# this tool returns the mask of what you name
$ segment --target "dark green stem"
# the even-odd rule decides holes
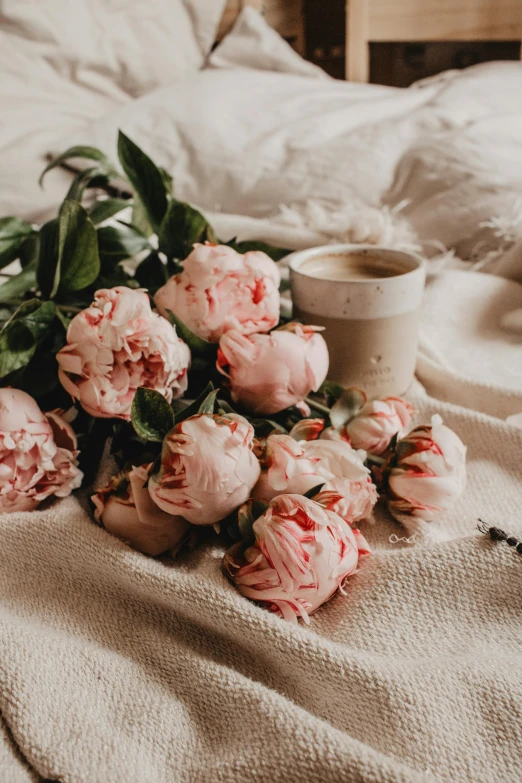
[[[309,397],[304,400],[310,407],[330,417],[331,409],[324,405],[316,401]]]

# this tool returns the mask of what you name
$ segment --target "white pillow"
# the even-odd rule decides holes
[[[140,96],[157,87],[168,85],[201,68],[211,48],[226,0],[0,0],[0,46],[13,36],[30,43],[35,59],[43,57],[50,66],[70,81],[91,86],[103,76],[131,96]]]

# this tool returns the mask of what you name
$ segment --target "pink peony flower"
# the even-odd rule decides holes
[[[251,412],[260,415],[269,415],[280,411],[303,400],[313,390],[317,390],[327,375],[329,359],[326,344],[317,327],[292,323],[267,335],[257,334],[246,336],[235,330],[229,331],[221,338],[218,351],[217,368],[227,378],[233,400],[240,403]]]
[[[340,438],[345,440],[356,449],[363,449],[369,453],[377,455],[383,454],[388,448],[392,439],[396,435],[401,436],[411,424],[414,408],[405,400],[399,397],[387,397],[378,399],[367,401],[358,412],[342,429],[339,434]],[[335,431],[328,428],[321,437],[329,439]],[[332,439],[336,439],[335,434]]]
[[[81,485],[83,474],[77,466],[77,441],[73,429],[55,412],[45,415],[29,395],[19,389],[3,388],[0,392],[0,511],[9,512],[34,510],[43,499],[53,496],[65,497]]]
[[[332,509],[350,524],[370,516],[377,501],[377,492],[370,476],[370,472],[364,465],[362,455],[353,450],[349,443],[319,440],[297,442],[288,435],[272,434],[267,438],[265,460],[266,469],[262,473],[252,493],[253,498],[266,502],[282,493],[305,494],[314,487],[324,484],[324,491],[335,492],[338,498]]]
[[[95,518],[102,523],[107,531],[129,543],[133,548],[145,554],[156,556],[169,551],[174,555],[184,542],[191,527],[187,521],[179,516],[174,516],[163,511],[154,503],[146,487],[149,465],[134,467],[126,474],[114,476],[106,487],[97,491],[91,498],[95,506]]]
[[[154,300],[159,312],[167,317],[167,309],[176,314],[184,324],[200,337],[216,343],[225,331],[233,329],[245,334],[268,331],[278,324],[280,303],[279,292],[280,274],[274,261],[261,251],[252,251],[242,255],[226,245],[196,244],[194,249],[183,263],[184,271],[172,277],[156,294]]]
[[[391,467],[388,480],[389,497],[388,507],[392,515],[406,527],[414,531],[423,526],[423,522],[430,522],[438,518],[454,504],[464,490],[466,481],[466,448],[458,436],[450,429],[443,425],[441,417],[435,414],[432,418],[432,424],[418,427],[397,443],[395,454],[390,461]]]
[[[224,556],[224,569],[243,596],[258,602],[288,621],[296,622],[299,615],[307,624],[311,614],[343,587],[344,580],[356,572],[359,558],[369,554],[368,544],[358,530],[352,530],[348,524],[330,508],[329,501],[334,500],[329,493],[322,493],[313,500],[294,494],[279,495],[271,501],[266,512],[253,523],[255,543],[245,548],[244,543],[235,544]]]
[[[252,450],[254,433],[253,427],[241,416],[234,414],[223,416],[203,414],[194,416],[176,425],[164,440],[159,474],[152,476],[149,482],[149,491],[154,502],[162,509],[171,514],[180,515],[195,525],[208,525],[217,523],[231,513],[247,500],[260,474],[259,463]]]
[[[160,316],[152,312],[146,291],[120,287],[98,290],[92,305],[74,317],[67,330],[67,344],[57,355],[60,382],[74,399],[78,399],[85,410],[95,417],[116,417],[129,420],[132,402],[136,389],[141,386],[157,390],[170,402],[174,396],[179,397],[186,390],[190,352],[188,346],[177,337],[174,327]]]

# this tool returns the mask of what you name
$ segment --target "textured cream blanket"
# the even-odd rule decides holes
[[[430,543],[389,543],[390,534],[405,535],[384,513],[365,532],[375,551],[346,589],[313,617],[310,627],[289,625],[239,596],[220,572],[221,551],[216,540],[172,563],[143,557],[93,524],[79,500],[67,499],[46,512],[0,517],[0,710],[1,714],[0,777],[2,783],[55,780],[71,783],[203,783],[207,782],[328,783],[519,783],[522,777],[522,557],[504,544],[494,543],[476,532],[477,516],[522,536],[522,430],[500,418],[517,412],[516,387],[501,400],[512,400],[497,418],[452,402],[452,374],[456,376],[455,394],[462,397],[463,381],[473,386],[473,366],[491,360],[500,349],[522,368],[522,343],[498,332],[489,349],[482,333],[488,323],[493,330],[492,300],[481,275],[451,273],[428,290],[424,332],[432,336],[421,380],[430,392],[444,377],[447,403],[428,397],[419,385],[413,393],[422,418],[437,410],[469,446],[469,483],[464,497]],[[461,329],[447,302],[476,285],[473,308],[486,307],[478,332]],[[456,332],[472,342],[468,352],[457,352],[454,335],[434,328],[444,314],[452,317]],[[479,396],[491,413],[497,383],[518,383],[511,375],[486,379]],[[509,282],[512,299],[522,301],[522,286]]]

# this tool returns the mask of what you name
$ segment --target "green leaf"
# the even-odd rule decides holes
[[[56,314],[56,316],[62,325],[65,331],[67,331],[69,325],[73,317],[69,317],[59,309],[57,309]]]
[[[42,185],[45,174],[52,169],[69,159],[74,158],[79,158],[105,162],[108,170],[113,168],[108,161],[107,157],[104,153],[97,149],[89,146],[73,146],[58,156],[46,166],[39,180],[40,187]]]
[[[261,437],[266,437],[274,431],[279,434],[288,434],[288,430],[279,423],[269,419],[254,418],[256,419],[250,419],[250,422],[254,428],[256,436]]]
[[[26,239],[34,233],[32,227],[23,220],[17,217],[0,218],[0,269],[6,266],[18,257],[21,248]]]
[[[107,199],[96,201],[89,211],[89,217],[94,225],[98,225],[118,214],[126,208],[133,206],[133,201],[129,199],[111,198],[107,198]]]
[[[20,247],[18,255],[22,268],[27,267],[31,262],[36,263],[39,253],[39,242],[40,244],[39,233],[36,232],[31,234],[25,239]]]
[[[325,482],[322,483],[317,485],[308,490],[305,494],[304,492],[304,497],[309,498],[307,499],[312,499],[318,494],[319,494],[325,485]]]
[[[147,238],[143,235],[139,229],[132,225],[118,221],[118,225],[110,225],[99,228],[97,232],[100,258],[103,264],[108,262],[116,264],[124,260],[131,259],[142,251],[147,249],[151,250],[152,248]]]
[[[174,414],[172,408],[160,393],[154,390],[141,387],[136,392],[133,399],[131,411],[131,421],[135,431],[142,438],[147,441],[161,442],[174,425]]]
[[[208,383],[208,384],[202,393],[191,403],[181,411],[176,413],[175,418],[176,425],[192,416],[196,415],[200,412],[200,408],[203,403],[214,390],[213,383]]]
[[[206,241],[215,242],[216,238],[209,223],[201,213],[186,203],[180,202],[172,199],[158,232],[159,250],[171,258],[185,259],[191,252],[195,243],[202,243]]]
[[[292,251],[288,249],[277,247],[265,242],[252,240],[237,242],[235,238],[226,243],[226,244],[242,254],[252,251],[261,251],[265,253],[276,262],[289,255]]]
[[[135,278],[141,286],[148,289],[149,293],[153,294],[167,282],[169,276],[165,265],[157,253],[153,251],[137,266],[135,273]]]
[[[42,303],[39,299],[33,299],[23,303],[5,325],[0,333],[0,379],[7,375],[27,365],[35,353],[39,343],[48,335],[57,310],[53,302]]]
[[[132,212],[131,223],[142,232],[145,236],[149,237],[154,233],[149,221],[146,211],[140,199],[136,195],[133,199],[133,208]]]
[[[39,234],[39,247],[37,271],[37,277],[38,285],[44,298],[48,298],[54,286],[58,267],[59,247],[59,221],[57,218],[48,222],[41,227]]]
[[[106,184],[109,178],[107,170],[104,166],[96,166],[81,172],[75,177],[66,196],[66,199],[81,201],[85,190],[90,187],[98,187]]]
[[[366,401],[366,394],[357,388],[348,388],[343,393],[332,407],[330,411],[330,418],[333,428],[339,430],[344,426],[357,414]]]
[[[214,412],[216,400],[218,394],[220,390],[219,389],[215,389],[208,394],[201,404],[198,410],[198,414],[213,414]]]
[[[172,196],[173,194],[173,176],[162,167],[158,167],[163,180],[167,193]]]
[[[340,384],[332,381],[326,380],[321,386],[318,391],[319,394],[327,394],[337,400],[344,394],[345,388]]]
[[[0,286],[0,302],[8,302],[9,300],[21,298],[31,289],[35,287],[37,282],[36,277],[36,263],[32,262],[29,266],[25,267],[19,274],[11,278]]]
[[[255,521],[265,514],[268,508],[268,504],[262,501],[254,499],[250,499],[238,509],[237,517],[238,521],[238,531],[241,540],[249,540],[254,539],[253,526]]]
[[[197,336],[171,311],[167,309],[166,311],[171,324],[176,327],[176,331],[179,337],[187,344],[194,355],[199,357],[213,359],[217,356],[218,344],[207,341]]]
[[[118,154],[120,162],[126,175],[144,206],[153,229],[158,231],[167,210],[167,198],[165,185],[161,172],[147,155],[123,133],[119,130],[118,141]]]
[[[77,201],[65,200],[60,210],[59,223],[59,248],[57,273],[51,293],[51,297],[55,295],[59,289],[63,291],[78,291],[92,284],[100,272],[100,262],[96,231],[85,209]]]

